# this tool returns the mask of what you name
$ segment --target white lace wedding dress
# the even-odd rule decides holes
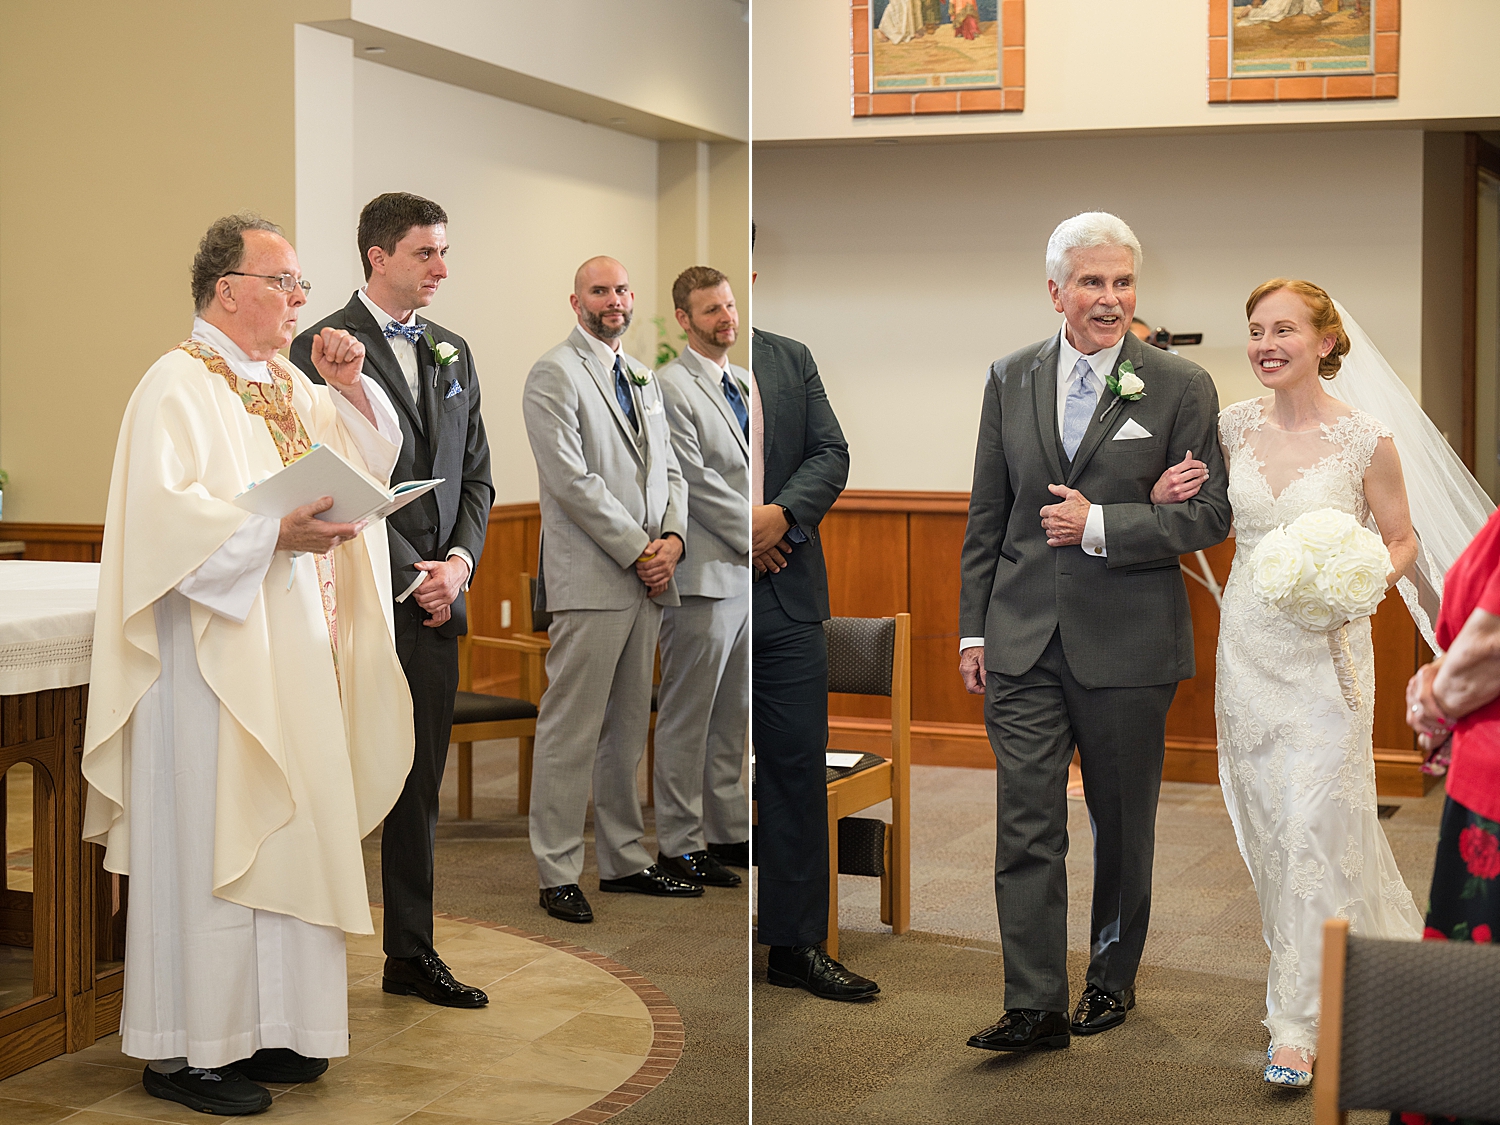
[[[1267,424],[1260,400],[1247,400],[1222,411],[1219,435],[1229,458],[1229,485],[1236,539],[1234,561],[1222,598],[1215,701],[1220,777],[1229,813],[1260,902],[1264,937],[1271,954],[1265,1022],[1274,1046],[1316,1051],[1323,921],[1344,916],[1358,935],[1416,939],[1423,925],[1378,821],[1372,748],[1374,661],[1368,617],[1347,626],[1359,684],[1361,707],[1350,710],[1337,682],[1326,635],[1305,631],[1256,597],[1250,585],[1250,556],[1265,533],[1308,512],[1331,507],[1368,520],[1363,478],[1379,439],[1389,434],[1376,419],[1358,410],[1317,431],[1287,432]]]

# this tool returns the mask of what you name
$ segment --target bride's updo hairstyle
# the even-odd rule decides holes
[[[1333,335],[1336,341],[1330,352],[1319,359],[1319,376],[1325,380],[1333,380],[1340,369],[1342,358],[1350,349],[1351,344],[1332,299],[1324,289],[1308,281],[1282,278],[1274,278],[1261,284],[1251,293],[1246,305],[1247,319],[1251,316],[1256,305],[1269,294],[1284,289],[1295,293],[1302,298],[1308,310],[1310,323],[1320,338]]]

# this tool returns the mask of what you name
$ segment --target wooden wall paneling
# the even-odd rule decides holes
[[[468,599],[470,629],[481,636],[509,636],[515,628],[515,603],[520,596],[519,579],[521,573],[536,574],[540,518],[538,506],[535,502],[497,506],[491,510],[483,555],[477,564]],[[483,649],[474,655],[474,691],[512,694],[518,689],[519,667],[517,654]],[[504,601],[512,602],[511,624],[502,626]]]
[[[963,512],[929,513],[915,512],[909,517],[910,609],[912,616],[913,680],[912,718],[914,723],[930,722],[983,724],[983,699],[964,690],[958,672],[960,555],[967,518]]]
[[[98,562],[101,555],[103,531],[103,524],[55,524],[0,521],[0,540],[18,540],[27,544],[22,558],[29,560]]]
[[[865,617],[885,617],[908,611],[908,514],[904,511],[840,511],[837,506],[823,520],[819,529],[828,570],[831,609],[834,616]],[[889,702],[879,697],[835,694],[830,696],[830,714],[889,720]]]

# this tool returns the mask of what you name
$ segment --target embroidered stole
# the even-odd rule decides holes
[[[285,467],[311,450],[313,444],[293,406],[293,381],[291,373],[282,358],[273,355],[268,363],[269,384],[240,379],[217,352],[205,344],[191,340],[179,345],[180,349],[204,363],[208,370],[223,378],[231,391],[239,397],[247,413],[263,418]],[[337,677],[338,667],[337,625],[335,591],[335,567],[333,551],[314,557],[322,605]]]

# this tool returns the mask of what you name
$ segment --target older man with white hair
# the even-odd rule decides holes
[[[1113,215],[1092,211],[1065,221],[1051,234],[1046,255],[1049,294],[1065,321],[1057,334],[994,362],[986,380],[962,565],[960,671],[967,691],[985,696],[985,722],[999,771],[995,886],[1005,973],[1004,1017],[968,1040],[973,1047],[1004,1052],[1068,1046],[1071,1034],[1093,1034],[1119,1025],[1135,1001],[1134,984],[1148,927],[1156,809],[1164,754],[1165,718],[1179,681],[1195,675],[1192,624],[1177,556],[1222,542],[1230,526],[1227,480],[1215,431],[1219,401],[1209,374],[1179,356],[1148,347],[1130,333],[1141,250],[1129,226]],[[1066,953],[1067,772],[1076,744],[1094,838],[1094,890],[1086,987],[1070,1021]]]

